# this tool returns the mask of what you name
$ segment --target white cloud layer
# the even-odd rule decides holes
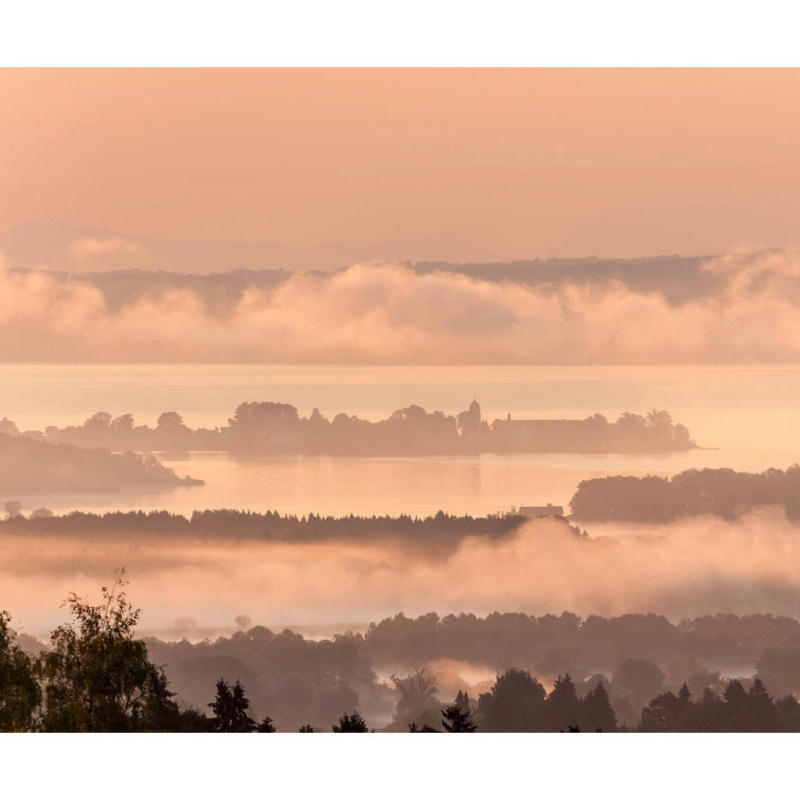
[[[562,284],[536,287],[482,281],[451,273],[417,274],[402,266],[387,264],[356,265],[332,276],[297,274],[272,290],[247,290],[230,313],[213,312],[195,292],[182,290],[147,296],[117,308],[109,308],[101,291],[77,278],[63,283],[44,273],[23,274],[0,269],[0,361],[70,362],[403,363],[571,363],[707,363],[800,360],[800,251],[794,248],[777,252],[743,247],[705,264],[704,269],[723,275],[725,288],[715,294],[675,306],[657,292],[637,292],[618,282],[603,286]]]

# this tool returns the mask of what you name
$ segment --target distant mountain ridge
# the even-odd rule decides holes
[[[101,290],[111,308],[119,307],[146,295],[156,295],[176,288],[195,291],[213,310],[223,312],[234,306],[247,288],[269,289],[286,281],[297,271],[324,276],[334,274],[356,263],[387,261],[401,263],[421,275],[438,271],[490,282],[507,282],[529,286],[602,285],[616,280],[636,292],[660,292],[673,304],[711,295],[725,284],[723,276],[700,269],[707,256],[664,255],[629,259],[590,257],[506,260],[442,259],[431,258],[439,251],[472,252],[470,247],[459,242],[421,240],[361,246],[342,245],[296,247],[275,244],[208,241],[185,242],[129,237],[98,229],[63,225],[30,223],[0,234],[0,251],[10,269],[24,271],[45,269],[55,279],[80,279]]]

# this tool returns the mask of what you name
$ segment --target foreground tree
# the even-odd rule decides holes
[[[162,669],[149,662],[146,643],[133,637],[140,611],[130,605],[123,590],[125,583],[121,572],[113,586],[102,588],[102,602],[96,606],[84,602],[73,592],[66,601],[74,618],[72,623],[60,626],[51,634],[51,647],[41,655],[36,670],[43,685],[44,705],[41,721],[41,730],[71,732],[117,732],[177,729],[179,712]]]
[[[533,732],[545,730],[545,690],[541,683],[525,670],[510,668],[498,676],[490,691],[480,695],[478,707],[481,731],[498,732]]]
[[[245,695],[244,688],[238,679],[232,687],[221,678],[216,685],[216,699],[208,705],[213,711],[212,727],[215,732],[230,733],[246,733],[254,731],[256,727],[255,721],[247,714],[250,704]],[[271,719],[266,718],[265,722],[268,722],[271,727]]]
[[[672,732],[680,729],[688,707],[688,702],[682,703],[680,698],[671,691],[667,691],[653,698],[646,707],[642,709],[639,730],[643,732]]]
[[[341,716],[337,724],[332,726],[333,733],[365,733],[369,732],[365,720],[355,709],[352,714],[345,714]]]
[[[415,720],[414,722],[408,723],[408,733],[439,733],[439,731],[432,727],[426,724],[422,724],[421,728]]]
[[[546,713],[549,731],[565,731],[578,726],[579,714],[579,702],[575,686],[568,672],[565,676],[559,675],[554,683],[554,687],[546,701]]]
[[[800,731],[800,704],[794,696],[790,695],[775,702],[776,708],[779,715],[781,730],[787,732],[796,732]]]
[[[173,732],[190,733],[205,733],[214,731],[213,720],[193,707],[180,710],[172,725],[163,729]]]
[[[442,711],[442,726],[446,732],[457,733],[474,733],[478,726],[472,721],[472,712],[469,703],[468,695],[459,691],[458,695],[455,702],[445,707]]]
[[[599,682],[596,687],[592,690],[580,701],[579,710],[579,726],[582,731],[609,732],[617,731],[617,721],[609,699],[608,693],[603,683]]]
[[[19,646],[15,632],[9,628],[10,617],[4,612],[0,612],[0,732],[17,732],[33,730],[37,710],[41,701],[41,691],[34,672],[34,662]]]

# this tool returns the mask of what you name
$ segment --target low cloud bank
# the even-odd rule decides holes
[[[658,612],[675,619],[723,612],[797,615],[800,584],[800,529],[776,509],[763,509],[735,523],[709,517],[686,520],[666,526],[605,526],[588,539],[577,538],[562,521],[533,520],[508,539],[492,541],[482,537],[468,538],[453,554],[443,558],[406,550],[400,544],[338,543],[314,544],[255,543],[243,541],[151,539],[4,537],[0,557],[0,603],[32,634],[51,626],[59,603],[71,589],[93,597],[117,566],[127,566],[132,600],[143,608],[143,627],[156,628],[168,625],[177,617],[190,615],[200,626],[231,625],[236,616],[248,615],[254,624],[366,622],[397,613],[515,611],[614,615],[630,612]]]
[[[637,292],[620,283],[588,284],[558,283],[542,286],[487,282],[452,273],[418,274],[402,266],[387,264],[356,265],[332,275],[297,274],[273,289],[247,289],[231,310],[216,314],[196,293],[187,290],[155,292],[112,310],[100,290],[77,278],[63,282],[45,274],[0,270],[0,361],[87,362],[389,363],[550,363],[692,363],[696,362],[800,361],[800,250],[767,251],[756,248],[741,248],[706,263],[703,269],[724,277],[723,288],[714,295],[675,305],[658,292]]]

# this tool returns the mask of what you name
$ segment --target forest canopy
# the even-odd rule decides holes
[[[627,615],[615,618],[511,614],[494,614],[482,619],[466,614],[441,618],[431,613],[413,620],[400,615],[372,625],[364,635],[350,633],[315,642],[286,629],[277,634],[259,625],[216,640],[168,642],[138,636],[139,610],[129,604],[121,575],[95,605],[72,593],[66,600],[73,619],[55,629],[46,645],[15,633],[10,615],[0,612],[0,731],[103,732],[233,732],[320,731],[496,732],[731,731],[800,731],[800,706],[794,696],[800,688],[800,622],[766,615],[705,617],[674,624],[654,615]],[[482,662],[497,664],[494,675],[474,683],[458,672]],[[749,674],[725,679],[708,664],[723,657]],[[387,677],[380,664],[419,664]],[[462,659],[441,661],[442,652]]]
[[[601,522],[667,523],[679,518],[707,514],[733,520],[740,512],[754,507],[770,505],[781,506],[791,520],[800,517],[800,466],[795,464],[784,470],[770,469],[760,473],[737,472],[731,469],[717,469],[687,470],[668,478],[656,477],[613,476],[582,481],[570,503],[575,520]]]

